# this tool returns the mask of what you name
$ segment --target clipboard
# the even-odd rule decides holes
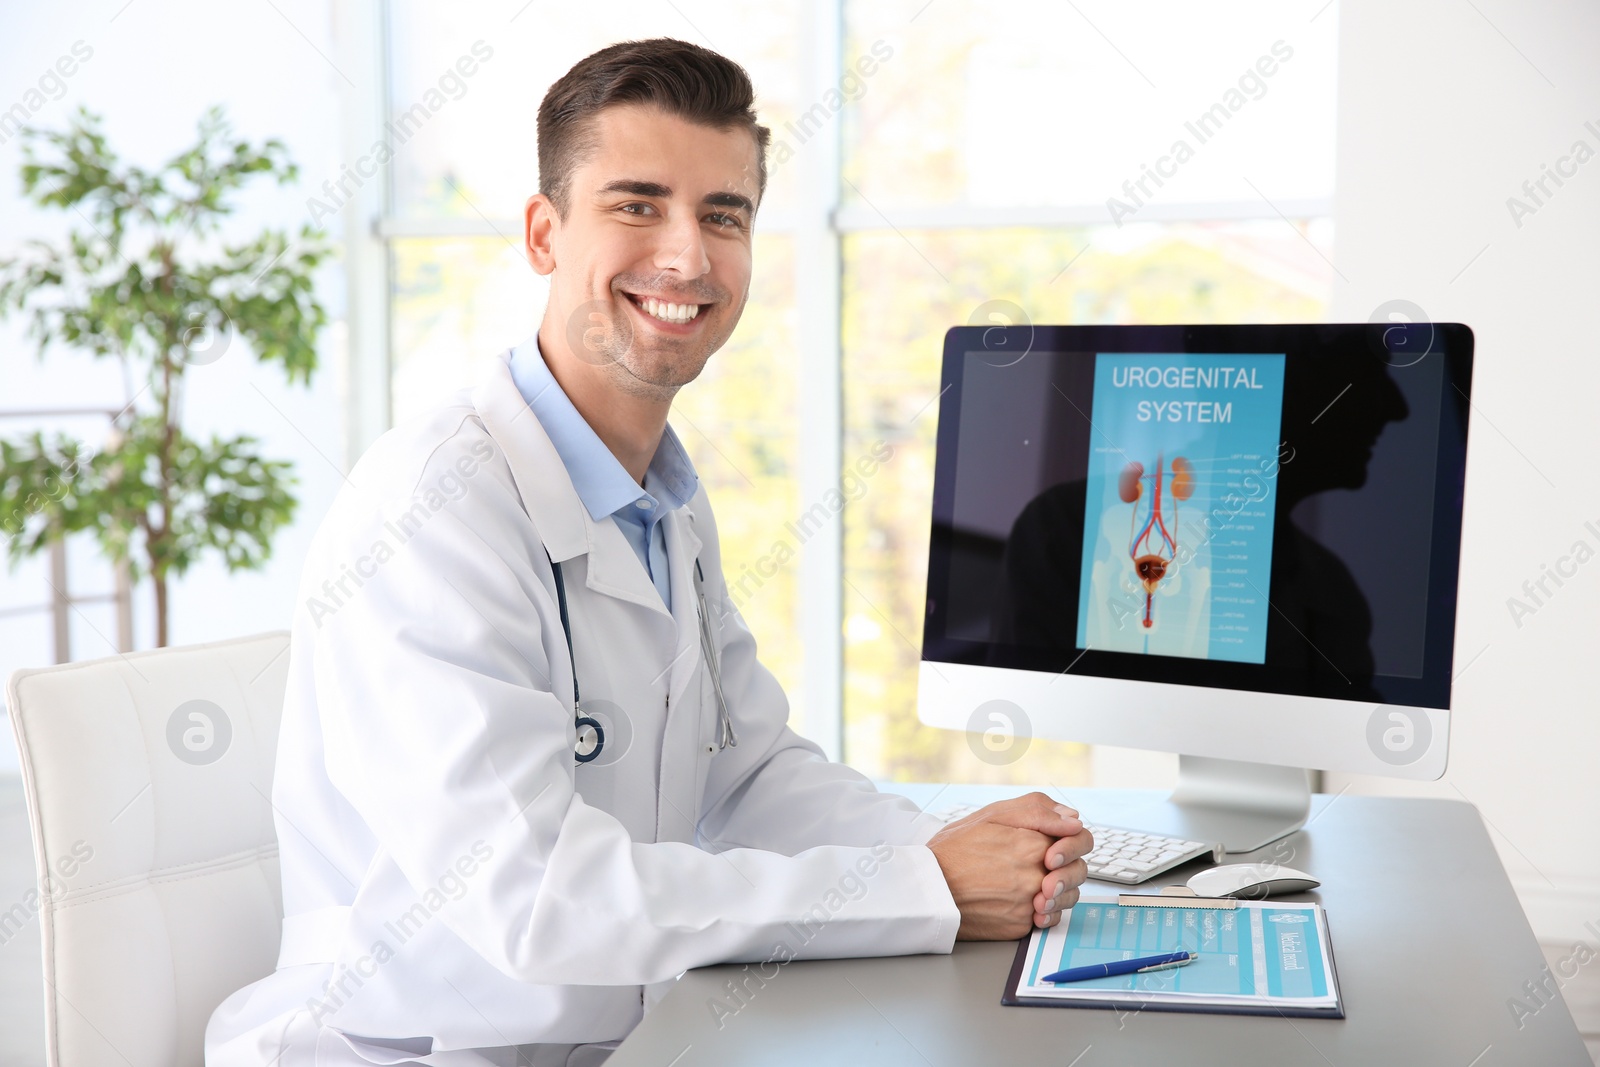
[[[1073,1007],[1132,1012],[1153,1011],[1337,1019],[1345,1018],[1326,915],[1320,904],[1237,901],[1231,898],[1200,898],[1125,894],[1117,898],[1078,901],[1060,926],[1035,931],[1020,941],[1002,993],[1001,1005],[1016,1007]],[[1074,920],[1084,923],[1079,936],[1084,937],[1094,923],[1115,922],[1117,939],[1107,945],[1108,935],[1097,932],[1091,945],[1077,947],[1102,956],[1088,962],[1102,962],[1108,950],[1126,957],[1179,948],[1198,950],[1201,958],[1190,966],[1152,974],[1169,975],[1213,963],[1207,978],[1215,982],[1218,969],[1243,952],[1229,953],[1226,937],[1207,944],[1202,934],[1197,942],[1128,949],[1128,927],[1140,927],[1139,938],[1148,940],[1147,927],[1182,926],[1194,915],[1193,930],[1204,930],[1208,915],[1214,929],[1232,920],[1236,949],[1245,948],[1247,928],[1251,993],[1186,991],[1176,978],[1171,989],[1104,989],[1103,984],[1124,984],[1130,976],[1055,986],[1053,995],[1029,995],[1030,978],[1036,979],[1044,948],[1052,950],[1051,964],[1066,958],[1060,947]],[[1295,996],[1291,987],[1308,976],[1326,982],[1320,996]],[[1311,960],[1294,956],[1295,951],[1309,955],[1308,923],[1315,921],[1317,931],[1314,973]],[[1061,933],[1045,945],[1052,929]],[[1263,971],[1276,981],[1262,982]]]

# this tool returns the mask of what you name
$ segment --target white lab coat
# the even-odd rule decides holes
[[[534,1063],[566,1063],[569,1047],[621,1039],[683,970],[719,961],[751,961],[769,979],[787,959],[951,951],[960,917],[926,841],[941,824],[822,753],[787,727],[787,701],[727,596],[714,520],[704,491],[665,518],[673,608],[670,615],[615,521],[589,517],[550,441],[519,395],[502,357],[479,388],[382,437],[355,467],[309,551],[292,630],[289,675],[273,792],[286,914],[278,971],[225,1000],[207,1027],[209,1065],[411,1061],[483,1065],[507,1058],[492,1049],[531,1044]],[[573,681],[547,554],[563,566],[584,709],[607,725],[607,749],[593,765],[574,763]],[[699,557],[738,746],[719,748],[719,711],[700,649],[692,566]]]

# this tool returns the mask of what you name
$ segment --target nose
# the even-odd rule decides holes
[[[674,271],[682,280],[692,280],[709,272],[711,267],[700,222],[695,210],[678,211],[668,226],[662,228],[654,254],[653,265],[660,272]]]

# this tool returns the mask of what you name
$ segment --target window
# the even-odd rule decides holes
[[[1086,784],[1091,770],[1085,745],[1035,742],[1021,761],[998,769],[973,757],[962,735],[920,726],[915,709],[942,335],[949,325],[1023,314],[1038,322],[1316,321],[1325,317],[1331,283],[1335,5],[1295,16],[1263,1],[1217,10],[1168,0],[1132,8],[1107,3],[982,5],[973,0],[895,3],[632,2],[609,6],[603,28],[587,10],[508,5],[495,17],[409,2],[388,9],[386,111],[397,145],[379,232],[388,249],[388,383],[395,419],[475,380],[488,357],[536,330],[546,287],[519,254],[522,201],[537,185],[534,116],[546,87],[580,57],[616,39],[668,35],[707,44],[745,65],[756,82],[761,119],[773,130],[770,187],[757,224],[755,282],[738,332],[675,406],[674,420],[716,502],[729,587],[793,705],[791,724],[869,774],[884,779]],[[812,524],[820,494],[865,455],[878,459],[838,513]]]

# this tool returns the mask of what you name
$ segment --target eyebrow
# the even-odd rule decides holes
[[[615,179],[600,188],[599,193],[624,193],[632,195],[659,198],[671,197],[672,189],[658,182],[634,179]],[[748,197],[734,192],[717,192],[708,194],[702,198],[702,204],[709,206],[740,208],[753,216],[756,204]]]
[[[716,206],[729,207],[741,209],[752,215],[755,211],[755,206],[752,200],[744,195],[731,192],[711,193],[702,199],[702,203],[709,206]]]

